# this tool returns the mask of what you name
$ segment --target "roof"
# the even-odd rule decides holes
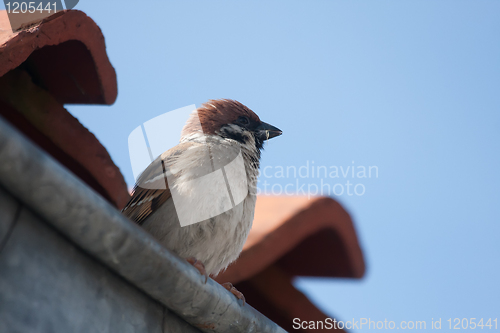
[[[129,199],[126,183],[121,173],[106,150],[95,137],[74,117],[64,108],[63,104],[70,103],[101,104],[111,104],[115,101],[117,94],[116,74],[107,56],[103,35],[95,22],[82,12],[72,10],[59,12],[38,22],[27,30],[12,33],[6,12],[0,10],[0,113],[26,135],[117,207],[123,207]]]
[[[328,197],[318,197],[310,199],[306,197],[266,196],[259,196],[257,201],[253,226],[241,256],[235,264],[229,267],[227,271],[216,277],[220,281],[224,280],[238,282],[246,279],[258,273],[268,266],[276,262],[281,269],[291,276],[341,277],[350,278],[360,278],[364,275],[365,267],[362,253],[352,221],[346,210],[337,202],[333,199]]]
[[[309,198],[305,197],[275,196],[258,196],[253,225],[240,258],[215,279],[220,282],[230,281],[235,283],[236,288],[245,294],[249,303],[286,330],[296,331],[293,327],[293,318],[299,318],[305,321],[323,321],[334,314],[325,314],[318,308],[302,293],[293,286],[293,278],[298,276],[360,278],[364,275],[365,267],[363,256],[353,223],[347,211],[332,198],[326,197]]]
[[[26,30],[12,32],[6,10],[1,10],[0,15],[0,76],[28,61],[27,66],[30,72],[35,74],[38,83],[51,93],[60,104],[111,104],[115,101],[117,94],[116,74],[107,56],[104,38],[100,29],[93,20],[84,13],[76,10],[61,11],[38,22]]]

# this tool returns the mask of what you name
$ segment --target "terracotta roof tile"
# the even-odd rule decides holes
[[[332,198],[324,197],[310,199],[306,197],[258,196],[253,226],[240,258],[223,273],[218,276],[217,280],[222,282],[229,281],[236,283],[247,279],[257,274],[275,262],[291,276],[305,276],[346,277],[359,278],[363,276],[365,269],[364,261],[362,253],[351,218],[345,209]]]
[[[40,85],[44,86],[60,103],[105,104],[111,104],[115,101],[117,94],[116,74],[107,57],[104,38],[97,24],[83,12],[75,10],[61,11],[42,20],[25,30],[12,33],[6,11],[2,10],[0,14],[0,76],[19,66],[28,59],[33,52],[38,51],[30,60],[28,69],[36,74],[36,78]],[[69,46],[64,42],[70,42]]]
[[[298,276],[338,277],[361,278],[365,270],[363,257],[352,221],[346,210],[332,198],[324,197],[309,199],[305,197],[288,197],[258,196],[254,222],[240,258],[215,280],[221,282],[231,281],[243,293],[250,304],[288,331],[305,332],[310,330],[296,330],[293,326],[294,317],[304,321],[323,321],[330,316],[322,312],[302,293],[293,286],[293,277]],[[320,329],[313,332],[330,332],[326,329]]]
[[[123,207],[128,200],[129,196],[124,178],[104,147],[100,143],[84,126],[63,107],[64,103],[103,104],[113,104],[117,95],[116,74],[107,57],[103,34],[95,22],[82,12],[70,10],[59,12],[36,23],[26,30],[12,33],[6,12],[0,10],[0,114],[17,127],[34,142],[54,157],[94,189],[119,208]]]

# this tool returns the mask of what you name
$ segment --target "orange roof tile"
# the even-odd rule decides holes
[[[364,275],[365,267],[362,253],[351,218],[345,209],[332,198],[322,197],[309,199],[306,197],[258,196],[253,226],[240,258],[216,279],[221,282],[230,281],[234,283],[245,280],[260,272],[275,262],[282,269],[292,276],[352,277],[359,278]]]
[[[243,293],[250,304],[285,329],[289,331],[305,332],[310,330],[296,330],[293,326],[294,317],[304,321],[324,321],[329,316],[316,307],[308,298],[293,286],[293,277],[298,276],[341,277],[361,278],[365,271],[363,256],[351,218],[344,208],[332,198],[322,197],[309,199],[305,197],[288,197],[258,196],[253,226],[240,258],[215,279],[220,282],[230,281]],[[314,332],[326,332],[331,330],[321,329]]]
[[[33,141],[54,157],[117,207],[122,208],[130,197],[122,174],[100,142],[63,107],[64,103],[103,104],[111,104],[115,101],[117,94],[116,74],[107,57],[103,34],[95,22],[82,12],[71,10],[60,12],[35,23],[25,30],[12,33],[6,12],[0,10],[0,113]]]
[[[107,57],[104,38],[97,24],[83,12],[75,10],[62,11],[43,19],[24,30],[12,32],[6,10],[1,10],[0,15],[0,76],[19,66],[37,51],[30,59],[28,69],[36,74],[37,82],[46,89],[62,104],[72,103],[91,104],[111,104],[115,101],[117,94],[116,74]]]

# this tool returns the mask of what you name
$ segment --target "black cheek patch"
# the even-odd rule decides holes
[[[223,128],[221,131],[221,133],[224,137],[232,139],[241,143],[244,144],[248,141],[248,138],[240,132],[237,132],[233,131],[229,128]]]

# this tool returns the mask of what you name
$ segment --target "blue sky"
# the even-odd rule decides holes
[[[500,233],[500,157],[500,2],[496,1],[252,1],[167,1],[129,2],[83,0],[77,6],[96,21],[105,36],[108,55],[117,72],[119,94],[114,106],[68,106],[69,110],[102,141],[131,187],[133,180],[126,139],[134,128],[153,117],[193,103],[198,105],[211,98],[229,98],[239,100],[257,112],[263,120],[283,129],[284,135],[270,141],[263,155],[263,167],[315,165],[328,167],[377,166],[378,178],[343,177],[322,179],[330,184],[363,184],[364,195],[334,195],[349,211],[354,219],[367,264],[366,276],[361,280],[327,279],[299,279],[296,285],[327,313],[344,320],[359,319],[406,321],[426,320],[428,329],[432,319],[442,318],[443,330],[447,330],[447,318],[496,318],[500,316],[500,247],[498,238]],[[282,187],[297,179],[270,177],[264,180]],[[321,184],[321,178],[299,179],[306,184]]]

